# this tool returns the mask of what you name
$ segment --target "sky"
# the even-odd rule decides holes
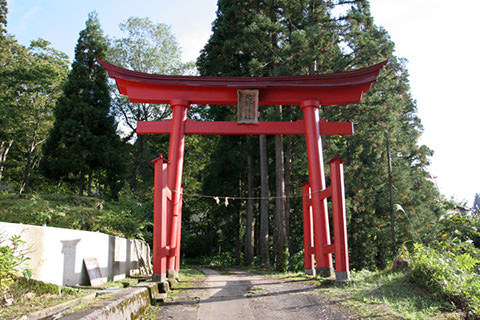
[[[371,10],[375,24],[386,29],[395,45],[397,57],[407,58],[412,97],[417,101],[418,113],[425,129],[419,143],[426,145],[434,151],[429,170],[437,186],[447,199],[453,199],[471,206],[476,192],[480,194],[480,154],[479,137],[480,103],[476,96],[476,90],[480,90],[480,64],[478,60],[478,34],[480,30],[477,16],[480,11],[480,0],[370,0]],[[51,42],[53,47],[64,52],[72,59],[79,32],[84,28],[88,13],[94,10],[98,12],[101,25],[105,34],[111,37],[120,37],[119,23],[132,16],[147,17],[170,26],[182,49],[184,61],[195,60],[211,33],[211,25],[216,16],[216,0],[87,0],[79,1],[57,0],[7,0],[9,10],[7,30],[22,44],[28,45],[31,40],[42,38]]]

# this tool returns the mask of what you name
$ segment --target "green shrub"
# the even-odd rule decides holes
[[[469,215],[466,213],[460,213],[452,211],[441,217],[439,223],[440,228],[439,233],[438,244],[441,245],[446,244],[442,247],[450,251],[458,248],[455,246],[451,247],[447,240],[458,240],[461,242],[472,242],[476,248],[480,248],[480,215],[474,216]]]
[[[60,291],[61,292],[74,290],[73,289],[67,288],[59,288],[57,285],[46,283],[32,279],[30,279],[23,277],[19,277],[15,279],[15,281],[10,287],[11,290],[14,291],[16,296],[19,297],[29,292],[32,292],[39,296],[46,294],[58,295]]]
[[[207,265],[211,267],[213,267],[232,266],[236,264],[235,258],[233,254],[230,252],[222,252],[210,257],[205,257],[201,260],[204,260],[200,263],[203,265]]]
[[[39,195],[35,194],[25,197],[5,194],[0,196],[0,221],[36,225],[44,225],[56,227],[90,231],[97,231],[128,238],[139,238],[152,243],[152,219],[153,203],[149,201],[142,203],[129,194],[121,194],[120,201],[105,201],[101,199],[92,197],[81,197],[69,195]]]
[[[414,243],[412,252],[408,253],[404,247],[401,254],[408,259],[411,270],[411,277],[415,282],[428,290],[432,294],[442,296],[452,303],[458,308],[464,311],[469,319],[476,319],[480,318],[480,279],[478,276],[477,270],[480,260],[474,257],[469,252],[459,253],[457,249],[449,251],[426,246],[418,243]],[[464,247],[473,247],[472,242],[461,242],[451,246]]]
[[[292,271],[297,272],[304,271],[304,249],[301,249],[301,250],[291,256],[289,262],[289,270]]]
[[[25,256],[21,249],[24,242],[21,240],[20,236],[14,235],[9,239],[10,243],[5,245],[4,240],[0,239],[0,297],[4,297],[10,286],[14,282],[15,278],[20,271],[22,271],[21,269],[24,264],[29,258]],[[29,278],[31,277],[31,271],[27,269],[24,269],[23,272],[24,277]]]

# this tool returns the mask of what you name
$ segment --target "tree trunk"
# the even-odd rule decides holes
[[[242,221],[241,210],[239,207],[238,211],[237,224],[236,238],[235,255],[236,259],[235,260],[236,265],[240,265],[241,263],[241,251],[242,243],[241,239]]]
[[[254,195],[253,190],[253,178],[252,157],[250,153],[247,157],[247,187],[248,191],[247,210],[246,222],[245,233],[245,255],[244,257],[246,265],[252,265],[254,256],[254,229],[255,225],[254,216],[253,199],[252,199]],[[247,141],[249,140],[247,137]]]
[[[286,270],[288,263],[288,248],[286,242],[287,238],[286,234],[285,211],[285,185],[284,164],[283,135],[275,135],[275,151],[276,173],[276,192],[275,215],[276,238],[275,245],[276,257],[275,261],[277,270],[282,271]],[[277,106],[275,110],[277,118],[281,121],[282,106]]]
[[[92,187],[93,175],[93,171],[94,170],[90,169],[88,177],[87,188],[87,195],[90,196],[92,195]]]
[[[131,191],[135,191],[137,187],[137,176],[138,176],[142,160],[143,160],[143,152],[146,136],[142,135],[137,135],[137,148],[134,161],[131,180],[130,185]]]
[[[31,173],[33,153],[34,153],[36,146],[36,141],[39,124],[38,118],[35,122],[34,128],[32,136],[32,140],[30,144],[30,146],[27,152],[27,160],[24,172],[24,177],[20,187],[19,194],[21,194],[28,191],[29,184],[29,180]]]
[[[260,161],[261,189],[260,216],[260,248],[261,266],[270,266],[269,247],[269,202],[268,198],[269,194],[268,179],[267,147],[267,146],[266,135],[259,135]]]
[[[85,172],[83,170],[80,172],[79,183],[79,196],[83,196],[84,195],[85,183]]]
[[[287,241],[288,249],[290,249],[289,241],[290,237],[289,229],[290,231],[290,225],[289,221],[290,217],[290,213],[291,203],[290,205],[291,178],[293,143],[293,137],[288,135],[286,139],[287,141],[286,145],[285,160],[285,217],[286,237]]]
[[[391,230],[392,244],[393,254],[396,255],[397,248],[396,247],[396,239],[395,222],[394,199],[394,194],[392,174],[392,163],[390,145],[389,138],[387,134],[386,136],[387,157],[388,169],[389,192],[390,200],[390,210],[391,226]]]
[[[0,145],[0,182],[2,181],[3,173],[6,161],[7,156],[10,149],[14,141],[13,139],[9,141],[2,141]]]
[[[241,249],[242,243],[241,238],[242,238],[241,234],[242,228],[242,223],[241,206],[238,206],[237,224],[236,237],[236,244],[235,248],[236,258],[236,265],[240,265],[241,263]],[[239,194],[241,194],[241,179],[239,179]]]

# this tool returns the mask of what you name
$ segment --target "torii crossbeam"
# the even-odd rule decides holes
[[[338,105],[359,103],[363,92],[367,92],[387,61],[365,68],[353,71],[321,75],[269,77],[209,77],[156,75],[132,71],[98,60],[111,77],[115,79],[120,93],[128,96],[131,102],[169,104],[173,110],[172,120],[137,122],[137,134],[170,134],[168,161],[162,158],[155,159],[154,241],[153,250],[154,279],[164,282],[167,276],[174,278],[179,269],[181,221],[181,188],[186,134],[301,134],[306,136],[309,177],[309,184],[304,187],[304,209],[305,271],[309,274],[319,273],[329,277],[333,273],[332,253],[335,253],[335,268],[336,280],[349,280],[349,269],[343,184],[343,161],[337,157],[331,160],[332,185],[327,188],[325,182],[321,134],[353,134],[353,125],[348,122],[328,122],[320,119],[319,110],[322,105]],[[226,105],[238,104],[241,92],[252,91],[259,105],[300,105],[305,119],[292,122],[256,122],[252,124],[240,124],[236,122],[210,122],[187,120],[187,111],[191,104]],[[332,197],[333,222],[335,244],[331,243],[327,205],[327,197]],[[311,259],[314,254],[316,262],[316,267]]]

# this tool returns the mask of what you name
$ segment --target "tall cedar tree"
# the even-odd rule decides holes
[[[242,49],[248,50],[247,41],[243,36],[243,30],[246,25],[245,21],[250,15],[250,4],[254,1],[218,1],[217,18],[213,24],[213,34],[204,48],[197,62],[197,67],[201,75],[226,76],[237,76],[248,75],[248,63],[249,55],[240,53]],[[222,136],[219,137],[204,184],[204,188],[213,194],[230,196],[240,194],[244,196],[248,195],[248,165],[253,165],[252,161],[248,162],[247,157],[251,148],[244,136]],[[245,208],[244,204],[239,201],[234,201],[228,207],[216,207],[211,220],[212,230],[218,230],[217,234],[218,252],[222,246],[228,250],[235,248],[236,261],[240,263],[243,231],[239,223],[242,219]],[[206,115],[209,119],[218,121],[235,120],[236,107],[228,106],[213,106],[208,111]],[[250,247],[253,221],[249,220],[246,236],[247,264],[252,251]],[[235,234],[235,240],[230,236]],[[249,219],[254,217],[250,214]]]
[[[105,70],[97,63],[96,58],[103,58],[107,47],[106,41],[101,30],[97,14],[93,12],[89,14],[85,29],[81,31],[75,50],[75,58],[72,64],[72,68],[65,85],[63,94],[56,105],[55,112],[55,122],[44,148],[44,156],[41,166],[46,176],[53,179],[61,179],[78,183],[78,194],[83,195],[86,186],[90,189],[94,176],[97,181],[110,187],[111,195],[115,197],[120,187],[123,164],[121,156],[122,148],[113,117],[110,113],[110,91]]]
[[[277,26],[277,20],[278,14],[270,2],[250,1],[219,1],[218,5],[217,18],[213,25],[213,33],[198,59],[197,64],[202,75],[253,76],[270,76],[278,62],[278,49],[274,39],[279,37],[279,30]],[[258,169],[258,164],[248,159],[257,148],[253,148],[253,139],[247,139],[243,137],[220,137],[221,142],[227,142],[239,152],[241,158],[233,158],[234,153],[230,152],[226,154],[220,150],[219,157],[232,157],[232,163],[236,166],[235,175],[230,183],[234,183],[234,178],[242,182],[238,185],[247,185],[248,195],[253,196],[252,184],[243,181],[248,180],[249,172],[254,172],[253,165]],[[277,208],[274,241],[276,245],[275,255],[278,269],[286,268],[285,250],[287,246],[286,225],[284,217],[284,200],[280,198]],[[268,239],[269,230],[268,223],[268,203],[264,200],[262,205],[259,228],[259,242],[261,260],[264,265],[269,264]],[[253,202],[251,198],[247,203],[247,213],[245,221],[245,262],[249,265],[252,261],[251,257],[254,242],[253,233],[255,223],[253,215]],[[234,119],[236,108],[216,107],[210,109],[210,117],[216,120]],[[267,166],[261,166],[262,195],[268,195],[267,176]],[[237,239],[241,236],[241,228],[236,228]],[[282,185],[284,179],[282,174],[280,183],[277,178],[276,182]],[[266,148],[267,144],[261,143],[262,148]],[[265,154],[266,150],[261,149],[260,153]],[[266,114],[264,108],[261,113]],[[249,181],[253,182],[253,176]],[[258,161],[257,155],[254,160]],[[237,256],[239,250],[237,245]]]
[[[328,14],[329,6],[321,1],[250,1],[218,1],[217,18],[213,25],[213,34],[203,50],[197,62],[201,75],[236,76],[268,76],[290,74],[307,74],[322,71],[330,71],[336,55],[340,53],[334,32],[331,31],[332,20]],[[281,199],[276,204],[274,235],[276,267],[283,270],[286,266],[286,251],[290,209],[291,204],[289,200],[288,205]],[[285,170],[282,164],[283,140],[277,137],[275,147],[277,154],[276,161],[278,165],[276,178],[277,196],[283,196],[283,193],[294,189],[290,184],[295,184],[298,189],[305,180],[304,174],[299,178],[291,177],[291,170]],[[280,116],[285,120],[296,120],[302,116],[298,107],[282,108],[284,114],[275,116],[273,108],[261,108],[262,118],[271,121]],[[264,216],[268,205],[264,201],[261,214],[260,239],[261,260],[266,265],[268,258],[266,251],[268,235],[265,225],[269,218]],[[219,110],[211,108],[212,119],[222,120],[234,111],[223,108]],[[293,146],[298,139],[288,138],[287,153],[291,155]],[[285,179],[290,185],[283,186],[284,171],[288,173]],[[261,171],[262,181],[266,181],[267,172]],[[293,166],[292,159],[286,159],[289,169]],[[262,185],[262,194],[267,196],[268,190]],[[305,163],[301,156],[295,158],[301,158],[300,162]],[[267,146],[262,141],[262,149]],[[266,165],[260,166],[265,171]],[[293,247],[298,250],[296,242]],[[305,155],[304,148],[300,153]],[[261,155],[266,150],[260,150]],[[302,139],[300,145],[304,145]]]
[[[332,121],[353,121],[357,127],[352,137],[324,137],[325,159],[339,153],[346,161],[345,174],[350,252],[352,268],[382,267],[388,259],[394,257],[396,245],[412,239],[428,238],[429,231],[441,213],[438,193],[429,176],[427,168],[432,151],[425,146],[417,145],[422,127],[416,112],[416,105],[410,94],[408,75],[404,62],[393,55],[394,45],[384,29],[374,25],[367,0],[339,1],[315,0],[279,1],[225,1],[219,0],[217,18],[213,25],[213,34],[203,50],[197,62],[202,75],[232,76],[237,75],[261,76],[337,72],[361,68],[389,59],[389,63],[369,92],[365,94],[360,104],[345,106],[322,107],[322,118]],[[288,137],[286,154],[295,155],[293,159],[285,159],[289,167],[286,190],[297,190],[308,178],[304,137]],[[301,248],[301,224],[298,220],[301,204],[293,197],[288,207],[292,213],[290,240],[294,253]],[[283,106],[283,120],[295,120],[302,117],[300,108]],[[215,107],[210,109],[211,118],[221,120],[233,115],[233,110]],[[220,172],[223,165],[233,165],[213,157],[211,167]],[[273,119],[273,112],[262,107],[262,116],[266,120]],[[237,177],[243,172],[238,158],[232,164],[238,166]],[[236,148],[238,144],[230,143],[223,147]],[[393,203],[389,198],[393,190]],[[389,171],[389,154],[392,163]],[[268,153],[270,160],[274,154]]]

